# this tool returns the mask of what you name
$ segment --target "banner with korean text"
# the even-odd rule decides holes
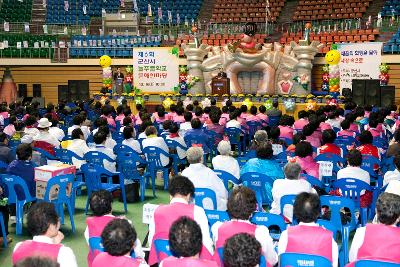
[[[339,67],[340,73],[340,86],[343,90],[343,88],[352,88],[352,79],[379,79],[379,66],[381,63],[381,58],[382,42],[369,42],[367,43],[342,43],[338,44],[338,51],[340,52],[341,56]]]
[[[139,89],[144,93],[173,93],[178,88],[179,80],[179,58],[176,49],[165,47],[145,47],[141,48],[133,48],[133,70],[134,86]]]

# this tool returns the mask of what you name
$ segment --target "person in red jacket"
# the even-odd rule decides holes
[[[322,141],[323,145],[317,149],[317,154],[324,154],[326,153],[335,154],[342,157],[343,155],[342,149],[335,144],[334,143],[334,142],[336,138],[336,134],[333,129],[329,129],[322,132]]]
[[[358,148],[357,146],[357,150],[359,150],[363,156],[366,155],[370,155],[377,158],[378,159],[380,159],[380,152],[378,148],[372,144],[373,140],[373,138],[372,134],[368,131],[364,131],[360,133],[359,140],[361,144]]]

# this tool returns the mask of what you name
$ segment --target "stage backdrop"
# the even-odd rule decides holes
[[[179,68],[178,55],[172,52],[172,48],[164,47],[157,48],[150,47],[146,48],[133,48],[133,66],[134,86],[142,90],[143,93],[172,93],[175,87],[177,87],[179,82]]]
[[[380,75],[379,66],[381,63],[381,58],[382,42],[370,42],[368,43],[342,43],[338,44],[338,49],[341,55],[341,58],[339,66],[340,74],[340,88],[352,88],[352,79],[379,79],[379,73]]]

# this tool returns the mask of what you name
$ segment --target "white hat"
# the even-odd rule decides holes
[[[47,128],[51,126],[53,124],[46,118],[41,118],[39,121],[38,126],[37,124],[37,128]]]

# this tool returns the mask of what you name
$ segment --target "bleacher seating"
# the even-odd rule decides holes
[[[90,21],[90,18],[94,16],[98,17],[102,17],[102,8],[108,13],[117,13],[120,5],[120,0],[110,0],[106,1],[100,0],[89,0],[69,1],[69,7],[68,11],[65,11],[64,6],[64,0],[48,0],[47,5],[47,24],[64,24],[68,25],[73,24],[83,24],[87,25]],[[86,6],[86,15],[84,14],[83,9],[84,6]]]
[[[216,46],[223,46],[226,44],[235,42],[240,40],[241,38],[241,34],[211,34],[209,35],[203,35],[199,40],[200,43]],[[187,44],[189,41],[193,41],[194,36],[187,35],[183,35],[179,37],[178,37],[176,41],[176,45],[180,45],[183,43]],[[264,38],[268,35],[264,34],[255,34],[254,38],[255,38],[257,43],[264,43]]]
[[[399,44],[400,46],[400,32],[396,32],[386,44],[384,44],[383,48],[383,52],[386,53],[390,53],[394,54],[395,53],[399,53],[400,49]]]
[[[4,21],[11,22],[20,22],[22,23],[31,21],[32,5],[32,0],[17,1],[15,0],[3,0],[2,3],[0,13],[0,22],[3,23]]]
[[[348,19],[361,18],[363,14],[366,10],[372,0],[315,0],[311,1],[307,0],[300,0],[295,12],[294,12],[292,17],[294,21],[311,20],[343,19]]]
[[[160,19],[160,24],[168,24],[168,11],[171,11],[172,19],[172,24],[177,24],[177,14],[179,14],[181,24],[185,22],[185,17],[190,24],[192,19],[196,20],[199,14],[203,1],[201,0],[187,0],[181,1],[167,0],[163,1],[157,0],[147,0],[145,1],[138,1],[138,5],[139,11],[142,16],[147,16],[148,8],[148,4],[150,4],[152,9],[152,13],[155,23],[158,23],[159,16],[158,15],[158,8],[161,8],[162,12],[162,16]]]
[[[71,42],[70,57],[99,57],[106,54],[112,57],[132,57],[132,47],[156,47],[160,46],[160,38],[157,36],[101,36],[89,35],[85,36],[81,35],[76,35],[71,38]]]
[[[266,14],[266,1],[260,0],[252,0],[248,1],[242,0],[217,0],[215,4],[212,16],[211,22],[219,23],[246,22],[265,22]],[[285,3],[285,0],[270,0],[270,10],[271,14],[269,17],[269,22],[276,22]]]
[[[400,15],[400,0],[387,0],[382,8],[381,13],[382,16],[390,16],[394,15],[396,16]]]
[[[19,34],[0,34],[0,42],[8,41],[8,48],[3,48],[0,52],[1,57],[32,58],[47,58],[51,55],[52,51],[51,47],[55,46],[58,41],[57,36],[53,35],[41,35]]]
[[[333,43],[355,43],[370,42],[374,41],[379,33],[379,29],[371,29],[361,30],[354,29],[352,30],[342,31],[317,33],[318,34],[312,33],[310,35],[310,40],[318,41],[326,45],[321,51],[323,54],[329,51]],[[280,40],[280,44],[288,44],[292,41],[298,42],[299,40],[304,39],[302,31],[297,33],[298,34],[292,33],[288,34],[288,33],[283,34]]]

